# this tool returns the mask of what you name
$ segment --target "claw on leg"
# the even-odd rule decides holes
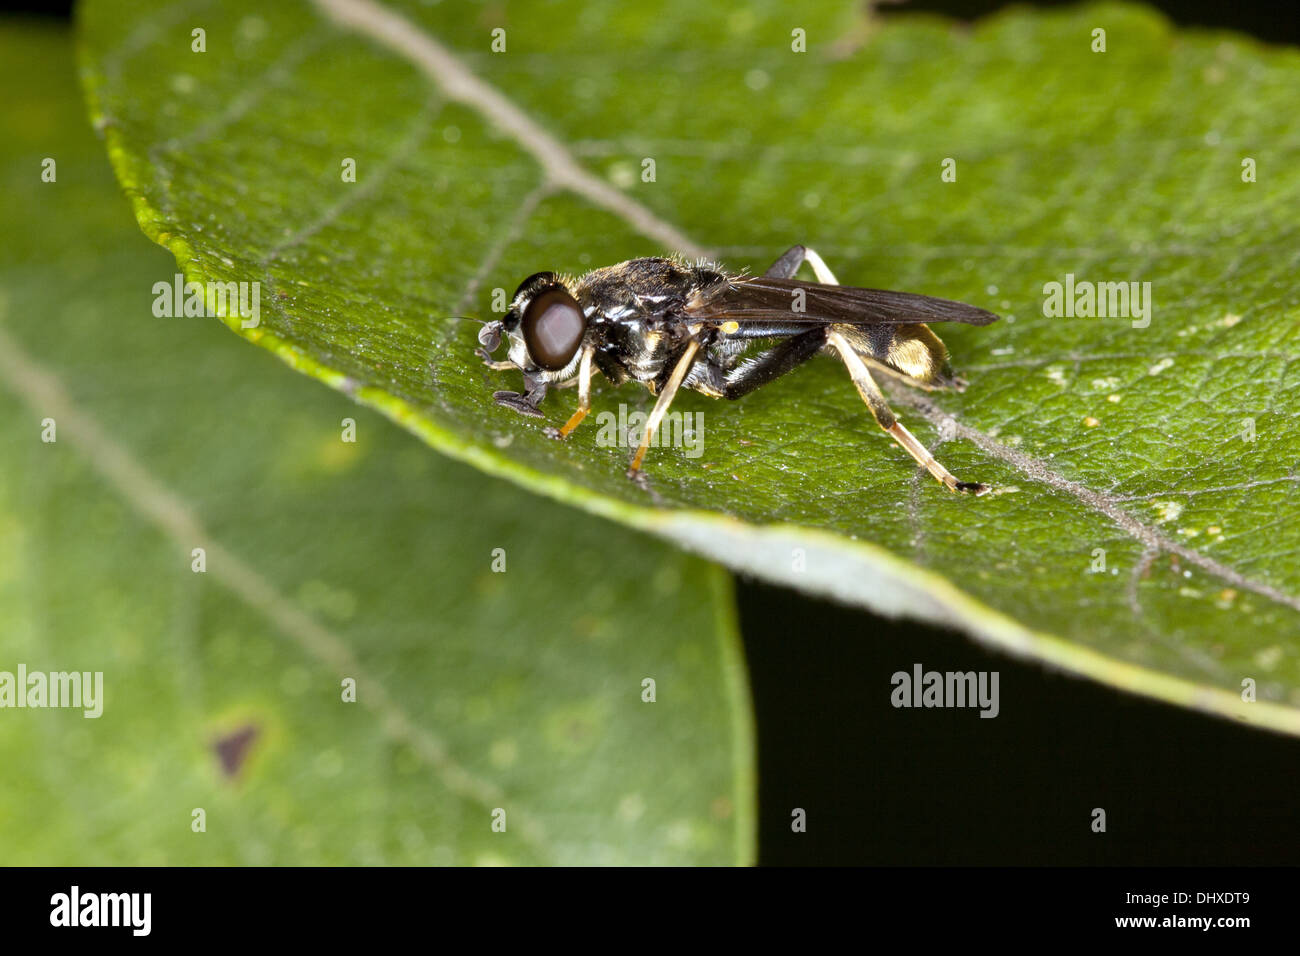
[[[986,493],[991,489],[985,484],[959,481],[941,464],[933,456],[900,422],[895,421],[893,425],[886,429],[889,434],[939,481],[952,491],[970,493],[978,496]]]

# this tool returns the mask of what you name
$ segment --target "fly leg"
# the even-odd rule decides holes
[[[843,360],[858,391],[879,425],[920,464],[949,489],[982,495],[990,489],[984,484],[959,481],[898,421],[872,377],[863,358],[841,334],[830,329],[819,329],[802,334],[760,356],[749,366],[727,377],[726,398],[738,397],[790,370],[804,358],[790,361],[803,347],[800,341],[821,334],[819,345],[830,344]],[[777,278],[793,278],[802,264],[807,260],[820,284],[839,285],[838,279],[815,250],[796,244],[774,262],[764,275]],[[911,384],[933,391],[934,383],[926,383],[897,371],[873,359],[872,365]],[[950,384],[960,391],[966,383],[955,378],[938,386]]]
[[[592,362],[594,355],[595,347],[589,347],[584,350],[580,361],[578,379],[579,402],[577,409],[564,425],[558,429],[549,428],[544,431],[549,437],[560,439],[567,438],[570,433],[583,421],[590,411],[590,398],[592,371]]]
[[[639,476],[642,460],[652,440],[678,389],[693,365],[700,346],[698,341],[691,339],[682,352],[668,379],[660,389],[656,403],[646,423],[644,433],[627,473],[628,477],[634,479]]]
[[[718,390],[721,396],[727,399],[737,399],[784,375],[814,356],[823,348],[827,341],[828,329],[818,327],[794,336],[722,375]]]
[[[906,374],[870,356],[859,353],[867,365],[872,369],[911,387],[917,388],[929,392],[954,390],[952,391],[963,392],[967,386],[966,380],[950,374],[942,374],[933,381],[925,381]]]
[[[802,245],[795,245],[775,261],[764,274],[768,277],[789,279],[794,277],[801,265],[807,260],[819,283],[831,285],[839,285],[838,280],[820,256],[813,250]]]
[[[950,490],[982,495],[990,489],[984,484],[958,481],[896,418],[862,359],[843,335],[832,328],[827,337],[828,344],[839,353],[861,397],[871,411],[878,424],[919,463]]]

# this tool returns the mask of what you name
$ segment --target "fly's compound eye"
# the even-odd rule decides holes
[[[550,288],[536,295],[525,309],[522,318],[522,332],[529,356],[542,368],[549,371],[559,371],[567,366],[579,348],[585,330],[586,318],[574,298],[564,288]]]

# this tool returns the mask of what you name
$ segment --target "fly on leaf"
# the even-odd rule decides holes
[[[922,295],[841,286],[816,251],[794,245],[760,277],[733,275],[716,264],[672,258],[642,258],[595,270],[577,279],[541,271],[521,282],[503,319],[486,323],[479,334],[480,354],[492,369],[523,371],[525,391],[495,391],[495,401],[524,415],[542,417],[539,405],[550,387],[578,386],[578,407],[564,425],[547,433],[565,439],[589,413],[593,368],[617,386],[631,379],[644,384],[657,399],[627,473],[638,478],[644,456],[677,391],[684,386],[717,398],[737,399],[780,377],[819,353],[840,359],[878,424],[948,489],[980,495],[989,490],[985,484],[958,481],[895,417],[871,374],[873,370],[926,390],[965,387],[949,368],[946,348],[928,324],[946,321],[985,326],[999,317],[974,306]],[[818,281],[805,283],[793,278],[806,260]],[[506,360],[492,359],[504,335],[509,340]]]

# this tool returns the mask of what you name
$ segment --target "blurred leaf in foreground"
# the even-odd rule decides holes
[[[6,234],[0,298],[0,669],[103,671],[103,716],[68,710],[0,710],[0,860],[7,864],[476,863],[730,863],[754,859],[754,787],[747,689],[726,573],[666,546],[526,494],[433,454],[372,413],[281,370],[205,319],[153,317],[153,283],[173,279],[170,257],[141,240],[83,115],[67,36],[45,29],[11,26],[0,32],[4,89],[17,91],[0,120],[6,212],[22,227]],[[55,159],[56,181],[41,182],[42,159]],[[206,832],[192,832],[194,809],[205,810]],[[346,678],[356,680],[356,703],[343,702]],[[53,419],[55,443],[42,442],[43,420]],[[505,832],[493,832],[495,809],[505,810]],[[646,678],[655,681],[655,703],[644,702]]]

